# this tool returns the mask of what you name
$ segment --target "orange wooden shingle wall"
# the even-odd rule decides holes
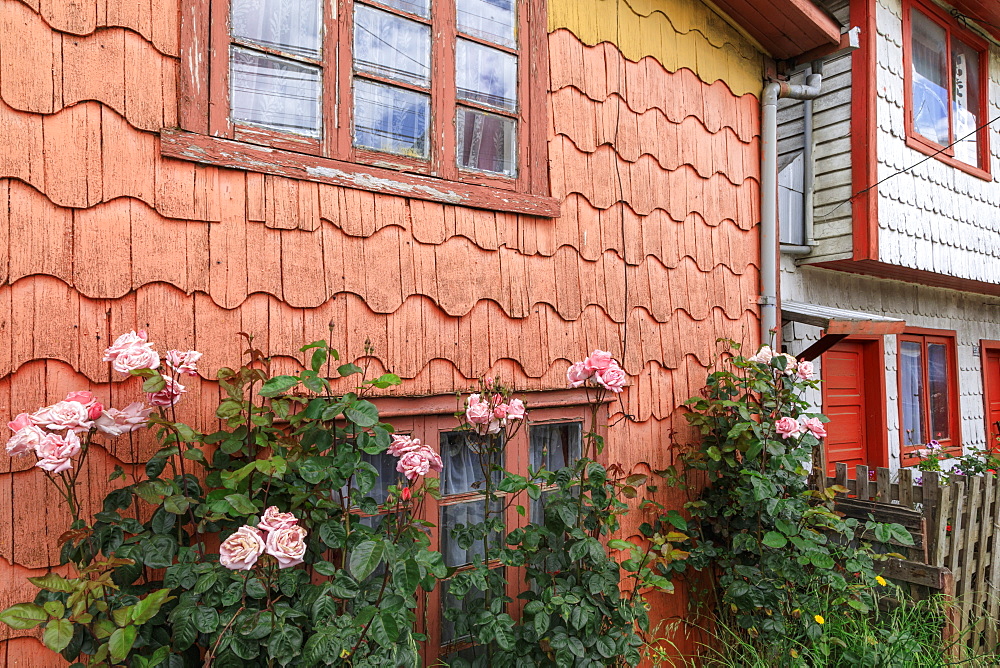
[[[469,209],[160,158],[157,130],[176,125],[179,61],[177,0],[0,0],[0,418],[56,401],[72,390],[90,388],[118,407],[138,398],[138,387],[110,377],[100,355],[114,335],[144,327],[158,346],[204,351],[203,377],[191,380],[179,416],[209,429],[218,397],[214,372],[240,362],[239,330],[255,334],[257,346],[295,366],[302,343],[329,336],[347,358],[357,359],[367,339],[374,345],[374,368],[392,370],[405,379],[397,394],[423,395],[464,389],[489,372],[524,390],[562,388],[566,366],[595,348],[612,350],[632,377],[623,402],[629,416],[609,433],[610,457],[639,472],[665,467],[686,433],[676,408],[700,389],[720,336],[753,344],[757,337],[758,98],[725,78],[736,66],[708,55],[713,48],[733,60],[734,47],[715,33],[735,33],[723,23],[685,16],[683,20],[619,0],[617,9],[676,32],[678,46],[702,35],[704,45],[670,63],[658,52],[583,33],[555,2],[550,13],[549,159],[552,195],[564,201],[560,218],[548,219]],[[57,565],[56,539],[69,522],[56,497],[27,459],[10,459],[0,451],[0,609],[33,595],[23,578]],[[102,499],[112,466],[143,461],[155,445],[146,437],[116,441],[90,460],[87,494]],[[51,657],[30,637],[1,628],[0,665],[46,666]],[[657,605],[659,616],[683,613],[683,594]],[[699,77],[698,59],[722,74]],[[742,69],[758,67],[743,44]],[[635,513],[624,532],[632,534],[641,520]]]

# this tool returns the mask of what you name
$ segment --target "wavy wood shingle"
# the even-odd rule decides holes
[[[720,335],[751,345],[756,339],[758,120],[752,73],[759,79],[760,59],[740,36],[699,3],[595,0],[575,8],[563,0],[551,2],[549,159],[552,194],[562,199],[562,216],[552,219],[473,209],[160,158],[157,129],[175,125],[179,50],[176,0],[0,0],[0,405],[5,416],[58,400],[71,390],[88,387],[116,406],[137,399],[136,381],[109,375],[100,353],[119,332],[144,327],[159,346],[204,350],[203,376],[186,381],[190,391],[178,407],[180,418],[211,428],[219,389],[209,378],[221,366],[238,364],[243,346],[234,333],[249,331],[283,370],[300,366],[302,343],[329,336],[347,359],[359,360],[366,340],[373,344],[372,373],[391,370],[405,379],[395,395],[426,395],[470,388],[478,375],[495,374],[528,391],[561,388],[568,364],[598,347],[614,352],[630,375],[619,424],[610,435],[609,452],[629,470],[648,471],[672,463],[674,440],[688,438],[676,408],[701,387]],[[57,511],[26,520],[25,508],[58,506],[29,461],[0,456],[0,606],[23,596],[23,575],[55,565],[54,539],[68,523]],[[107,488],[107,471],[117,463],[140,462],[157,447],[148,433],[98,447],[87,478],[97,499]],[[0,642],[0,665],[46,665],[28,637]],[[630,29],[611,36],[595,17],[611,11]],[[635,532],[638,514],[623,529]]]

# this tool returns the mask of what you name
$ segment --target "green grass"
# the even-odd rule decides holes
[[[742,629],[734,629],[717,622],[707,641],[700,646],[697,657],[678,657],[675,646],[668,641],[648,647],[647,656],[655,666],[662,668],[702,667],[711,668],[937,668],[948,666],[979,668],[1000,666],[1000,655],[971,657],[965,649],[963,638],[957,639],[953,648],[945,647],[942,638],[943,613],[939,599],[930,599],[868,614],[833,612],[824,615],[823,633],[816,639],[789,638],[782,642],[767,644],[757,642]],[[948,656],[948,649],[954,649],[959,658]]]

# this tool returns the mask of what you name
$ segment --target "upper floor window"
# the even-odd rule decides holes
[[[482,187],[516,191],[529,196],[547,197],[546,124],[546,29],[544,0],[189,0],[182,19],[184,77],[181,88],[181,124],[183,129],[279,150],[369,166],[371,173],[383,179],[385,168]],[[344,167],[310,159],[317,181]],[[479,194],[468,201],[491,202],[490,197]],[[208,57],[208,67],[199,64],[199,50]]]
[[[947,448],[958,446],[961,442],[959,436],[956,345],[954,333],[929,330],[907,329],[907,333],[899,335],[899,393],[902,443],[904,455],[913,448],[921,447],[933,440]]]
[[[962,28],[939,9],[910,1],[906,3],[904,11],[904,55],[907,144],[926,153],[940,152],[942,159],[955,165],[989,173],[988,133],[984,127],[987,105],[989,56],[987,45],[969,31]]]
[[[422,171],[471,171],[512,179],[517,175],[522,62],[518,3],[514,0],[352,0],[340,3],[341,20],[324,21],[324,0],[232,0],[229,54],[229,115],[234,126],[296,135],[315,142],[318,151],[326,137],[356,157],[387,160]]]

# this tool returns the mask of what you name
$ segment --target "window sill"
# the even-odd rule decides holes
[[[942,147],[930,144],[925,141],[913,136],[907,136],[905,143],[907,147],[932,157],[944,163],[985,181],[993,181],[993,177],[989,171],[967,164],[948,154],[941,152]]]
[[[160,133],[160,151],[162,156],[216,166],[317,182],[397,196],[469,207],[552,218],[558,217],[561,212],[559,200],[553,198],[399,172],[388,169],[266,147],[165,127]]]

